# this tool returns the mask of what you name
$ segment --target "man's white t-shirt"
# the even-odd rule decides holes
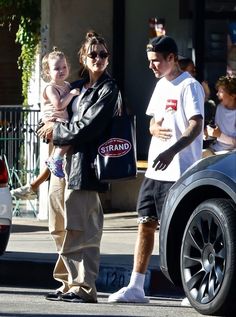
[[[172,129],[172,136],[169,140],[164,141],[159,138],[152,136],[148,157],[148,167],[145,176],[154,180],[167,181],[176,181],[188,167],[201,158],[202,154],[203,132],[188,146],[180,152],[176,154],[174,158],[166,170],[156,170],[152,167],[154,159],[161,153],[177,142],[185,131],[189,124],[188,120],[195,115],[200,115],[204,118],[204,92],[200,83],[191,76],[188,72],[185,72],[172,81],[168,81],[165,77],[161,78],[157,83],[147,109],[146,114],[153,117],[157,121],[164,119],[162,126]]]

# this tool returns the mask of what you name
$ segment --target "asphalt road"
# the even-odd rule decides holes
[[[36,317],[49,316],[53,317],[60,316],[105,316],[110,317],[114,316],[127,317],[133,316],[138,317],[198,317],[202,316],[192,308],[185,308],[180,306],[180,299],[153,297],[149,304],[111,304],[107,303],[108,294],[104,293],[98,293],[98,304],[83,304],[59,302],[51,302],[44,299],[45,294],[50,291],[49,289],[17,288],[14,287],[0,286],[0,316],[3,317]]]

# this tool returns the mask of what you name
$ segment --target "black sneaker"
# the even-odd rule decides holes
[[[53,292],[49,292],[45,297],[46,300],[56,301],[60,301],[61,299],[61,297],[64,293],[58,290],[57,290]]]
[[[80,297],[80,296],[72,292],[67,292],[69,293],[66,293],[62,295],[61,296],[61,300],[67,302],[84,303],[97,303],[97,300],[91,299],[84,299]]]

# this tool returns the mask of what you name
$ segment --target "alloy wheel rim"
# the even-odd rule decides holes
[[[183,247],[182,256],[183,278],[186,286],[193,300],[197,301],[198,303],[205,304],[214,299],[222,284],[225,272],[227,248],[224,232],[220,222],[215,215],[208,211],[200,211],[193,219],[188,228],[185,238],[185,243]]]

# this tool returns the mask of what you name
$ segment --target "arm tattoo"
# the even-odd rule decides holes
[[[187,129],[186,129],[181,137],[174,145],[170,147],[170,150],[174,151],[175,153],[176,154],[192,143],[195,138],[201,133],[202,129],[202,116],[198,115],[193,117],[189,120],[189,125]]]

